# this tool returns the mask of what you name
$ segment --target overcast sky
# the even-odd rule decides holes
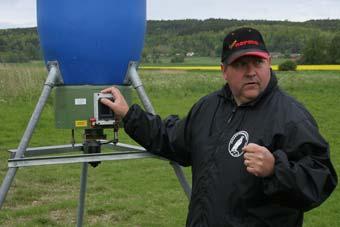
[[[214,18],[235,19],[254,19],[277,20],[302,21],[313,19],[340,19],[340,0],[264,0],[260,1],[246,0],[241,1],[221,0],[147,0],[147,18],[152,20],[169,19],[185,19],[189,18],[200,19]],[[0,28],[29,27],[36,26],[36,19],[35,8],[36,0],[0,0]]]

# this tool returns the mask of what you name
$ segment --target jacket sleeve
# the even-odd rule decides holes
[[[163,122],[160,116],[145,112],[139,105],[134,104],[130,108],[123,120],[126,133],[133,139],[148,151],[176,162],[183,166],[187,166],[191,165],[191,159],[189,150],[186,141],[186,128],[187,122],[186,118],[180,120],[177,116],[171,115]]]
[[[290,124],[286,127],[286,131],[284,141],[284,146],[280,149],[274,151],[273,154],[275,158],[275,168],[274,175],[268,178],[264,178],[264,192],[278,202],[279,204],[301,209],[305,211],[309,210],[319,205],[328,198],[328,197],[335,188],[337,183],[337,176],[330,160],[329,147],[327,143],[319,133],[316,125],[313,121],[305,120],[295,124]]]

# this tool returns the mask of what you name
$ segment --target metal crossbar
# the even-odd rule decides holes
[[[56,156],[40,157],[20,158],[8,159],[8,167],[11,168],[23,167],[34,166],[46,165],[61,164],[84,163],[99,161],[114,161],[118,160],[139,159],[143,158],[158,157],[150,153],[144,151],[136,152],[127,151],[123,152],[114,152],[106,153],[90,154],[70,155]]]

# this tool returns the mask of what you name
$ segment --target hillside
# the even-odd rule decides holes
[[[215,57],[220,55],[221,43],[226,33],[238,27],[245,26],[250,26],[258,29],[263,33],[267,46],[270,51],[288,55],[292,53],[302,53],[307,43],[316,38],[324,40],[323,46],[329,46],[333,38],[340,29],[340,20],[312,20],[304,22],[275,21],[257,20],[234,20],[218,19],[197,20],[147,21],[147,31],[143,56],[143,61],[156,61],[161,56],[172,56],[180,54],[184,55],[189,52],[193,53],[197,56],[208,56]],[[41,56],[36,28],[25,28],[21,29],[10,29],[0,30],[0,62],[16,62],[41,59]]]

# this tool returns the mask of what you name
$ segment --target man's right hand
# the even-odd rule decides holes
[[[120,119],[124,118],[124,117],[127,113],[129,109],[129,107],[124,97],[121,93],[116,87],[112,86],[112,87],[102,90],[101,93],[110,93],[113,95],[114,101],[113,103],[111,100],[104,98],[100,99],[101,103],[107,106],[114,112],[116,116]]]

